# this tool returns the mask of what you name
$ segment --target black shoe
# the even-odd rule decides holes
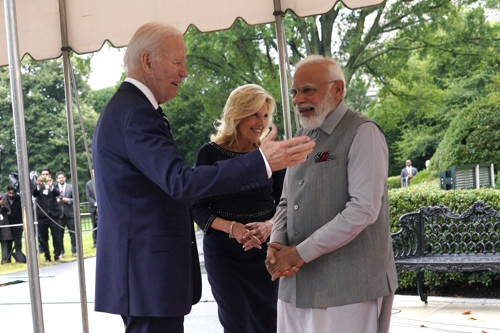
[[[54,259],[56,262],[61,260],[60,259],[59,257],[55,257]]]

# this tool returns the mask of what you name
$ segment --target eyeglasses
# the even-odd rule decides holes
[[[292,98],[295,98],[298,92],[300,92],[305,95],[308,96],[310,96],[315,93],[318,89],[317,87],[311,86],[303,86],[305,87],[297,88],[293,88],[289,90],[289,93]],[[319,85],[325,84],[328,84],[337,82],[339,80],[333,80],[326,82]]]

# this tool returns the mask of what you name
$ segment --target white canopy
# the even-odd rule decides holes
[[[77,53],[89,53],[99,50],[107,39],[116,47],[125,47],[139,26],[150,21],[165,21],[175,26],[182,31],[186,31],[191,24],[203,32],[228,29],[238,17],[251,25],[256,25],[274,22],[275,18],[273,14],[274,8],[273,0],[183,0],[179,1],[163,0],[68,0],[66,4],[66,15],[69,47]],[[16,12],[18,32],[19,52],[21,57],[28,53],[37,60],[57,58],[62,55],[61,29],[58,0],[16,0]],[[326,13],[339,1],[336,0],[281,0],[281,7],[283,11],[291,10],[297,15],[302,17]],[[8,65],[5,18],[3,0],[2,5],[0,9],[0,66]],[[384,0],[343,0],[344,5],[352,9],[380,4]]]

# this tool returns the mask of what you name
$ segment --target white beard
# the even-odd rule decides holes
[[[299,105],[295,106],[295,112],[299,114],[299,120],[302,127],[306,129],[314,129],[319,128],[327,117],[330,112],[334,110],[334,104],[329,102],[331,93],[328,93],[325,97],[322,102],[317,105],[309,104],[301,104],[300,107],[314,107],[315,110],[314,115],[306,117],[301,117],[298,107]]]

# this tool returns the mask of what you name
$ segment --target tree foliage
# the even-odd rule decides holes
[[[100,114],[104,109],[107,104],[113,95],[116,91],[116,87],[108,87],[96,90],[91,90],[89,98],[89,102],[95,111]]]
[[[64,171],[70,180],[69,153],[64,85],[62,63],[62,59],[43,61],[35,61],[26,56],[21,65],[23,94],[29,169],[39,171],[46,167],[51,169],[55,178],[55,172],[60,170]],[[2,129],[0,133],[0,142],[5,148],[2,164],[3,177],[0,182],[3,191],[9,183],[7,175],[11,172],[17,172],[16,144],[11,103],[10,82],[8,68],[0,68],[0,81],[2,82],[0,92],[0,117]],[[75,74],[76,84],[79,89],[80,104],[82,108],[83,118],[89,142],[98,116],[86,102],[90,87],[86,84],[90,70],[90,60],[72,57],[73,69]],[[81,192],[84,197],[84,184],[88,180],[89,175],[82,134],[79,123],[77,110],[74,106],[75,130],[75,137],[77,153],[77,160]]]
[[[439,25],[429,24],[418,29],[418,33],[407,30],[401,31],[400,35],[407,36],[408,40],[413,40],[415,45],[424,44],[429,47],[397,52],[384,56],[369,65],[380,84],[378,99],[368,110],[368,114],[377,121],[388,135],[391,154],[391,174],[396,175],[406,159],[411,158],[417,168],[422,169],[426,160],[431,158],[448,127],[450,122],[470,103],[487,95],[487,87],[500,66],[500,26],[487,21],[483,7],[455,7]]]
[[[452,121],[443,139],[440,143],[432,161],[438,170],[444,170],[454,165],[492,163],[499,167],[500,163],[500,84],[494,84],[489,86],[495,90],[488,96],[475,101],[461,111],[459,115]],[[498,83],[500,83],[500,75],[497,75]]]

